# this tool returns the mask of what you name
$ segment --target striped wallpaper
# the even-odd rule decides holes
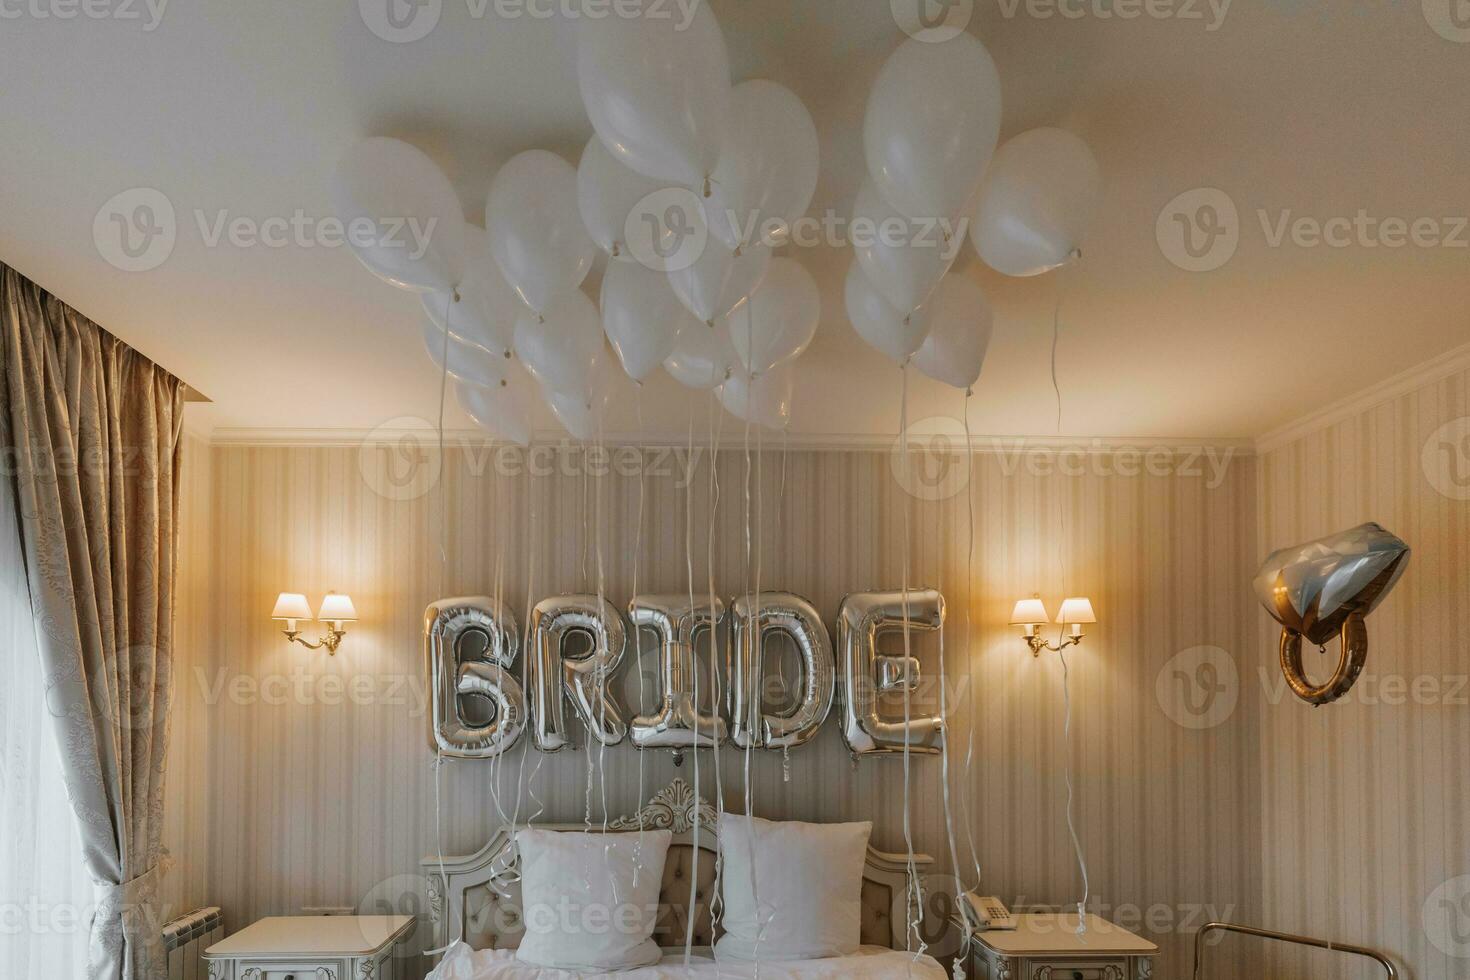
[[[1090,862],[1092,905],[1163,945],[1160,977],[1187,976],[1192,929],[1207,917],[1258,918],[1262,868],[1255,858],[1262,827],[1261,705],[1244,698],[1227,723],[1205,728],[1179,680],[1200,649],[1220,649],[1243,664],[1253,658],[1260,618],[1247,587],[1256,561],[1255,460],[1224,459],[1219,470],[1190,457],[979,452],[968,480],[963,456],[917,454],[907,483],[887,452],[770,450],[747,457],[728,432],[714,467],[719,491],[712,524],[711,450],[702,450],[691,489],[665,450],[643,452],[642,543],[638,539],[640,483],[627,457],[598,479],[571,450],[544,457],[551,472],[501,471],[483,448],[450,447],[441,481],[419,496],[412,480],[383,480],[381,466],[402,462],[401,448],[187,446],[185,577],[169,818],[179,900],[220,903],[233,930],[263,915],[394,899],[413,888],[419,860],[435,850],[434,785],[423,700],[420,618],[427,602],[446,595],[501,591],[523,617],[527,598],[596,587],[599,547],[604,591],[625,604],[637,559],[640,590],[686,590],[691,562],[697,591],[707,593],[711,556],[716,590],[726,599],[745,588],[747,487],[761,587],[805,594],[831,622],[844,592],[901,584],[906,520],[912,553],[907,580],[941,588],[950,608],[944,640],[950,684],[964,692],[953,709],[953,781],[960,798],[973,793],[982,890],[1017,904],[1076,902],[1082,890],[1065,822],[1064,759],[1076,766],[1078,827]],[[903,850],[902,765],[896,758],[850,762],[832,721],[813,744],[791,753],[787,782],[779,754],[754,759],[753,808],[762,816],[816,820],[873,819],[877,846]],[[441,775],[445,853],[474,851],[513,804],[522,751],[502,763],[447,763]],[[1013,600],[1035,591],[1054,607],[1063,594],[1090,594],[1101,620],[1071,657],[1072,741],[1064,742],[1061,662],[1053,653],[1034,661],[1006,619]],[[286,643],[267,616],[280,590],[350,592],[361,615],[334,659]],[[589,758],[582,751],[524,757],[530,789],[520,809],[557,822],[583,818]],[[596,814],[604,786],[613,813],[628,811],[677,773],[665,752],[640,755],[625,745],[593,754]],[[914,759],[911,795],[914,845],[947,863],[939,759]],[[728,749],[720,759],[727,803],[744,806],[738,754]],[[917,642],[926,673],[938,674],[938,643],[930,637]],[[714,794],[713,756],[701,755],[699,776],[705,795]],[[969,507],[975,511],[973,573],[968,572]],[[974,762],[962,751],[973,729]]]
[[[1271,703],[1279,687],[1250,686],[1262,723],[1262,850],[1265,916],[1276,927],[1372,946],[1396,954],[1413,980],[1461,980],[1470,975],[1470,652],[1465,624],[1470,620],[1470,371],[1462,370],[1268,452],[1259,461],[1259,553],[1375,519],[1413,547],[1410,566],[1393,594],[1369,620],[1370,654],[1364,677],[1343,702],[1317,711],[1286,699]],[[1382,969],[1343,967],[1349,960],[1324,953],[1278,959],[1272,978],[1382,977]],[[1274,681],[1275,631],[1258,615],[1260,670]]]

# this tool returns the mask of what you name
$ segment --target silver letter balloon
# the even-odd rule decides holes
[[[739,597],[732,604],[733,638],[733,675],[731,679],[731,741],[740,748],[786,749],[804,744],[814,737],[831,711],[835,686],[835,664],[828,630],[814,607],[806,600],[791,593],[777,592]],[[794,709],[777,714],[763,711],[762,702],[766,682],[765,639],[771,633],[784,634],[794,643],[799,656],[799,675],[795,686]]]
[[[673,750],[676,765],[681,763],[685,749],[716,747],[726,736],[725,722],[718,714],[703,714],[696,701],[697,669],[694,643],[700,632],[717,630],[724,616],[723,604],[718,600],[691,604],[687,595],[651,595],[635,597],[628,608],[635,629],[650,629],[657,634],[660,684],[658,709],[651,715],[634,717],[630,736],[637,749],[666,748]]]
[[[528,683],[532,705],[533,734],[536,748],[552,753],[571,743],[565,709],[569,699],[588,732],[604,745],[620,744],[628,731],[608,685],[624,656],[627,638],[623,619],[613,604],[604,597],[583,594],[542,599],[533,609],[531,620],[531,646]],[[569,642],[576,640],[585,646],[574,655],[568,653]]]
[[[518,632],[514,616],[501,604],[486,595],[438,600],[425,611],[425,653],[431,689],[431,748],[446,757],[460,759],[488,759],[503,753],[520,739],[526,713],[526,698],[520,683],[510,672],[517,656]]]
[[[911,631],[937,631],[944,621],[944,599],[936,589],[915,589],[906,591],[851,593],[842,600],[838,618],[837,637],[842,675],[842,736],[854,756],[901,753],[907,743],[909,753],[939,753],[944,732],[944,720],[937,716],[910,716],[906,725],[903,720],[885,720],[880,716],[879,693],[914,691],[919,684],[919,666],[916,659],[906,656],[894,657],[879,653],[878,638],[885,633],[902,633],[906,626]]]
[[[1374,522],[1270,554],[1254,580],[1254,587],[1265,608],[1282,626],[1279,655],[1281,667],[1295,696],[1314,705],[1328,704],[1344,696],[1352,688],[1365,664],[1368,646],[1365,619],[1386,596],[1404,572],[1410,552],[1407,544]],[[1303,637],[1320,647],[1336,635],[1340,635],[1342,648],[1334,675],[1320,685],[1313,685],[1304,675],[1301,646]]]

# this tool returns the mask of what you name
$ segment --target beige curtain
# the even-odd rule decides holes
[[[10,268],[0,264],[0,433],[5,451],[5,477],[13,482],[48,712],[56,729],[67,793],[81,831],[85,864],[98,889],[91,934],[88,975],[93,980],[151,980],[163,974],[157,887],[161,859],[163,781],[170,712],[179,436],[184,390],[177,379]]]

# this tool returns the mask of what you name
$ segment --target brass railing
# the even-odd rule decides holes
[[[1195,945],[1193,980],[1204,980],[1203,959],[1206,937],[1213,932],[1229,932],[1291,944],[1310,947],[1367,958],[1379,964],[1385,970],[1388,980],[1398,980],[1398,973],[1391,961],[1378,952],[1362,947],[1224,922],[1211,922],[1200,929],[1196,936]]]

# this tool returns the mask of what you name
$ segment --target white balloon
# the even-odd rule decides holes
[[[752,373],[759,375],[802,353],[814,338],[820,317],[821,305],[818,288],[811,276],[797,261],[787,258],[773,258],[763,282],[746,303],[726,320],[732,343],[743,366]]]
[[[602,347],[602,333],[596,309],[589,298],[579,290],[574,290],[552,301],[541,320],[534,312],[524,310],[516,322],[514,333],[515,352],[535,378],[546,388],[565,394],[586,394],[594,359]]]
[[[736,253],[718,241],[710,239],[696,260],[687,267],[668,272],[668,277],[675,292],[688,310],[707,324],[727,315],[757,290],[766,275],[772,250],[761,244],[746,245]]]
[[[557,419],[575,439],[591,442],[602,435],[607,411],[617,395],[626,388],[627,380],[618,367],[611,353],[604,348],[596,356],[591,373],[588,392],[582,393],[561,393],[543,388],[548,405]]]
[[[900,212],[912,218],[953,219],[960,217],[979,183],[997,143],[1001,118],[1000,80],[995,64],[981,42],[966,32],[938,44],[910,38],[892,54],[882,68],[871,92],[864,120],[863,141],[868,170],[880,192]]]
[[[962,275],[949,278],[942,284],[934,300],[929,334],[913,359],[913,364],[927,376],[960,389],[970,389],[980,377],[993,327],[993,310],[980,287]]]
[[[600,300],[603,328],[628,375],[640,382],[657,368],[671,352],[681,329],[709,329],[687,310],[673,291],[667,276],[636,263],[619,262],[609,266],[603,280]]]
[[[706,1],[695,2],[689,22],[672,6],[664,16],[580,18],[576,26],[578,83],[584,105],[600,140],[624,165],[649,177],[701,188],[717,163],[730,90],[728,54],[720,28]]]
[[[487,198],[486,225],[492,254],[502,273],[525,305],[541,314],[556,297],[576,290],[591,268],[596,248],[585,228],[577,205],[576,171],[558,155],[542,150],[529,150],[512,157],[495,176]]]
[[[524,402],[524,384],[515,383],[488,388],[456,381],[455,388],[456,400],[473,421],[492,436],[524,447],[529,444],[531,437],[530,422]]]
[[[1085,142],[1068,131],[1044,126],[1016,135],[999,148],[982,184],[975,218],[970,227],[971,240],[982,260],[998,271],[1010,276],[1030,276],[1044,273],[1065,263],[1080,247],[1082,238],[1094,214],[1102,186],[1101,170]]]
[[[900,214],[884,200],[870,178],[862,185],[856,198],[850,233],[855,254],[865,277],[895,309],[907,315],[925,302],[953,263],[962,241],[946,240],[942,228],[922,221],[913,221]]]
[[[440,329],[448,329],[455,338],[497,355],[508,355],[511,350],[513,325],[522,307],[515,293],[505,281],[489,252],[488,238],[484,230],[472,225],[466,225],[466,270],[458,288],[459,300],[455,301],[451,290],[427,292],[421,295],[423,309]]]
[[[788,361],[777,366],[773,371],[753,377],[740,372],[734,373],[720,388],[718,396],[723,406],[739,419],[776,430],[784,428],[790,421],[794,387],[794,362]]]
[[[740,368],[739,357],[730,340],[728,330],[722,325],[700,324],[680,331],[673,350],[664,362],[665,369],[680,383],[698,389],[709,389],[718,386]]]
[[[846,312],[855,330],[864,341],[887,357],[902,364],[916,352],[929,332],[929,307],[924,303],[906,315],[894,308],[866,278],[858,261],[854,259],[847,272],[844,288]]]
[[[669,186],[668,182],[648,178],[624,166],[594,135],[586,145],[577,169],[577,202],[585,227],[594,242],[614,259],[635,261],[635,253],[630,250],[626,237],[629,218],[639,211],[639,205],[652,194]],[[659,222],[654,222],[660,239],[667,239],[672,233]],[[646,228],[642,221],[635,218],[641,230]]]
[[[444,370],[447,339],[448,374],[455,379],[482,386],[500,386],[505,379],[509,368],[509,362],[502,354],[494,354],[446,335],[427,315],[422,322],[422,335],[425,348],[437,369]]]
[[[464,273],[465,224],[462,206],[450,182],[429,157],[410,144],[392,138],[376,137],[361,141],[346,154],[334,174],[331,192],[334,210],[346,229],[346,239],[360,261],[372,272],[397,287],[424,290],[448,290],[459,284]]]
[[[729,248],[760,242],[776,248],[789,241],[791,225],[808,209],[818,180],[819,152],[817,132],[809,112],[796,95],[782,85],[764,80],[749,80],[732,89],[721,153],[711,181],[711,193],[702,203],[708,229]]]

